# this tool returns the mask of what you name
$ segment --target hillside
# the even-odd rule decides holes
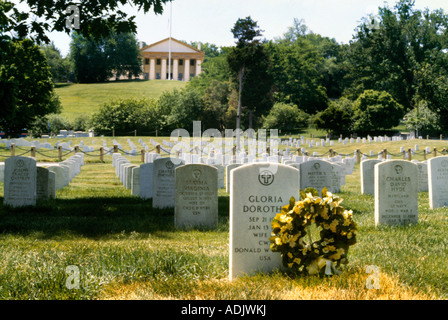
[[[104,83],[80,84],[57,84],[55,89],[60,98],[63,108],[62,115],[68,119],[71,120],[81,115],[89,115],[93,113],[105,102],[111,99],[118,98],[142,97],[151,98],[158,98],[162,92],[171,90],[177,88],[183,88],[187,82],[173,81],[153,81],[133,80],[131,81],[116,81]]]

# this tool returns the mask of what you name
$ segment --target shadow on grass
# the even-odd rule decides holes
[[[61,88],[71,86],[75,84],[76,83],[56,83],[54,84],[55,88]]]
[[[26,236],[38,234],[40,239],[48,239],[72,236],[88,237],[94,239],[108,238],[115,234],[132,233],[151,234],[156,236],[168,232],[173,232],[177,230],[174,225],[174,208],[158,209],[152,208],[152,199],[146,200],[135,197],[97,197],[93,198],[61,199],[54,199],[46,201],[39,201],[35,207],[31,206],[17,208],[13,208],[3,205],[3,198],[0,198],[0,233]],[[228,229],[228,219],[229,205],[227,197],[220,197],[218,205],[219,209],[219,220],[218,231]],[[210,230],[203,228],[198,228],[194,230],[205,231]]]

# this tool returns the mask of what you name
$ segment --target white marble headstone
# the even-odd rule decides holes
[[[428,164],[424,162],[416,162],[418,169],[418,191],[421,192],[428,192]]]
[[[36,169],[36,199],[39,200],[48,200],[50,197],[50,186],[49,175],[50,171],[46,168],[40,167],[38,166]]]
[[[175,169],[175,225],[177,228],[188,227],[216,227],[218,223],[218,193],[217,188],[218,174],[218,170],[215,166],[196,164],[189,164],[180,166]]]
[[[414,223],[418,223],[418,169],[416,164],[405,160],[390,160],[375,165],[375,225],[404,225]]]
[[[152,204],[154,208],[174,208],[175,204],[175,168],[179,166],[184,164],[182,160],[178,159],[164,158],[159,158],[154,160],[153,183],[153,202]]]
[[[225,172],[226,188],[226,192],[230,192],[230,171],[238,167],[242,166],[242,164],[238,164],[237,163],[233,164],[230,164],[225,166]]]
[[[448,207],[448,156],[442,156],[440,157],[436,157],[428,160],[428,178],[429,196],[429,200],[430,208],[433,209],[441,207]]]
[[[270,250],[271,223],[276,214],[280,212],[282,207],[288,204],[291,197],[299,200],[299,173],[297,169],[282,164],[264,163],[247,164],[232,170],[230,174],[231,179],[230,196],[230,247],[229,275],[231,280],[238,276],[258,272],[270,272],[278,268],[282,268],[282,262],[281,255]]]
[[[4,192],[4,204],[14,207],[26,206],[30,205],[32,206],[36,205],[36,178],[37,174],[36,165],[36,160],[30,157],[14,156],[5,160]]]
[[[333,169],[332,164],[326,161],[322,160],[311,160],[300,164],[300,187],[303,191],[307,188],[314,188],[320,193],[325,187],[329,191],[333,193],[339,192],[334,187],[333,173]]]
[[[140,195],[140,168],[141,167],[137,166],[133,168],[132,169],[131,188],[131,195],[139,197]]]
[[[367,160],[361,161],[360,167],[361,179],[361,194],[365,194],[374,195],[375,186],[374,173],[374,166],[379,163],[381,163],[381,160],[375,159],[369,159],[371,160]]]
[[[145,199],[149,199],[153,197],[153,186],[154,168],[154,164],[155,163],[151,162],[149,163],[145,163],[141,165],[140,166],[139,175],[140,173],[140,189],[139,194],[140,198]]]

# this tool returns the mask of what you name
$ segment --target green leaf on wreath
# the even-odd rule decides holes
[[[319,193],[318,192],[315,188],[310,187],[305,189],[305,194],[310,193],[315,197],[319,197]],[[306,199],[306,196],[305,197]]]
[[[290,210],[294,208],[295,204],[295,202],[296,202],[294,197],[291,197],[289,202],[289,206]]]

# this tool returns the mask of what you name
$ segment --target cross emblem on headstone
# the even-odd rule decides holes
[[[265,170],[259,174],[259,178],[258,178],[260,183],[266,186],[271,185],[274,179],[274,175],[272,173],[272,172]]]

